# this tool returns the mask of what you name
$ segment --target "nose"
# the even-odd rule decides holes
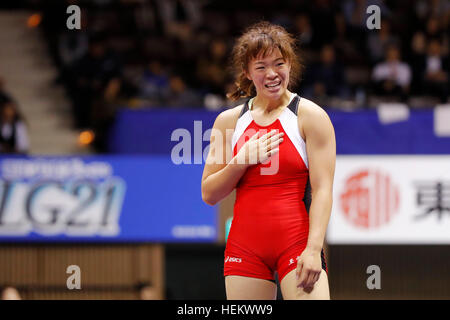
[[[269,67],[268,69],[267,67],[267,74],[266,74],[268,78],[272,78],[277,76],[277,74],[273,69]]]

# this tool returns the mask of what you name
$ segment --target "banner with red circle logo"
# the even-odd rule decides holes
[[[399,156],[338,156],[336,165],[333,200],[333,208],[327,233],[327,240],[329,244],[450,244],[450,156]]]

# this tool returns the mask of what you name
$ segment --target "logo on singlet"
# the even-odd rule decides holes
[[[340,206],[346,219],[352,224],[360,228],[371,229],[376,228],[389,223],[394,215],[398,212],[399,204],[399,190],[388,174],[377,171],[366,169],[358,172],[349,177],[345,182],[344,190],[340,196]]]
[[[292,258],[289,260],[289,266],[295,263],[294,259]],[[299,262],[300,256],[297,256],[295,259],[298,263],[298,260]]]
[[[241,258],[231,257],[227,256],[225,260],[225,263],[230,262],[234,262],[241,263],[242,261],[242,259]]]

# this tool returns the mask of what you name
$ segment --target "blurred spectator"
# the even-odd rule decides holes
[[[0,288],[1,298],[1,300],[22,300],[22,299],[18,290],[14,287],[9,285],[5,285],[4,287]]]
[[[358,50],[351,38],[347,33],[348,29],[345,19],[342,13],[338,13],[335,15],[336,35],[333,40],[333,44],[338,60],[346,66],[357,65],[365,64],[365,60],[362,51]]]
[[[439,98],[442,103],[446,103],[449,91],[448,71],[449,67],[448,58],[444,58],[442,54],[442,50],[440,41],[434,39],[429,42],[427,49],[427,54],[425,58],[424,83],[425,91],[434,96]]]
[[[426,53],[427,46],[425,34],[422,32],[416,32],[413,36],[411,42],[411,53],[409,61],[412,69],[412,73],[411,92],[415,94],[423,94],[424,90],[423,85],[423,80],[425,67]]]
[[[442,28],[440,20],[436,17],[432,16],[427,20],[426,24],[426,28],[425,31],[427,39],[432,40],[437,40],[441,42],[442,44],[445,40],[445,32]]]
[[[91,116],[93,105],[95,99],[112,99],[117,95],[120,90],[121,80],[121,67],[116,56],[107,46],[105,37],[99,36],[92,39],[89,45],[89,49],[87,54],[73,64],[70,73],[71,73],[69,89],[69,93],[73,101],[73,110],[75,118],[76,128],[88,128],[92,126]]]
[[[166,35],[184,40],[187,40],[202,21],[201,10],[201,1],[195,0],[157,0],[158,9]]]
[[[60,73],[58,81],[64,83],[69,80],[66,78],[71,76],[69,75],[70,69],[76,61],[81,59],[87,53],[89,46],[89,35],[87,31],[87,21],[86,10],[81,11],[81,29],[76,32],[67,29],[63,31],[59,37],[58,42],[58,55],[60,63]]]
[[[368,16],[367,12],[367,8],[372,5],[375,5],[379,7],[383,17],[389,16],[391,13],[390,9],[387,7],[384,0],[346,0],[341,2],[341,8],[346,18],[347,23],[352,27],[359,28],[366,28],[366,23]]]
[[[58,50],[61,61],[64,67],[70,65],[77,60],[82,58],[88,51],[89,35],[87,32],[87,20],[86,11],[81,11],[81,29],[76,32],[66,29],[60,36],[58,43]]]
[[[374,82],[374,90],[376,94],[384,96],[400,96],[401,100],[405,101],[407,98],[411,81],[411,67],[406,63],[401,61],[400,52],[399,48],[395,46],[391,46],[387,48],[385,61],[375,65],[372,75],[372,79]]]
[[[27,152],[29,147],[29,143],[27,129],[25,122],[17,109],[17,107],[13,101],[8,101],[3,103],[0,107],[0,151],[3,153],[20,153],[22,154]]]
[[[150,105],[161,105],[168,94],[169,89],[169,76],[168,74],[160,62],[156,60],[152,60],[147,66],[143,73],[139,86],[139,94],[140,98],[147,100]]]
[[[430,0],[426,1],[428,5],[428,14],[431,16],[436,16],[440,19],[442,19],[449,18],[450,10],[450,2],[447,0]]]
[[[181,108],[182,107],[202,107],[203,104],[202,97],[196,92],[194,90],[187,87],[183,79],[179,76],[171,76],[169,81],[170,85],[170,88],[166,99],[164,105],[171,107]]]
[[[299,46],[301,49],[301,54],[304,61],[313,61],[315,54],[313,47],[313,42],[314,32],[311,23],[310,19],[307,14],[303,13],[295,16],[294,21],[293,32],[297,37]]]
[[[295,31],[298,36],[299,41],[301,46],[303,50],[310,49],[313,37],[313,30],[308,15],[304,14],[300,14],[295,17]]]
[[[363,51],[366,43],[367,25],[367,20],[369,16],[367,13],[367,8],[372,5],[380,6],[380,11],[384,17],[390,14],[389,10],[383,2],[382,0],[347,0],[341,2],[341,8],[346,21],[349,28],[349,35],[353,40],[357,46],[359,45],[359,49]]]
[[[222,94],[227,80],[227,75],[225,66],[227,61],[227,55],[228,51],[227,44],[222,39],[216,39],[211,42],[207,55],[199,58],[197,68],[197,75],[202,85],[209,93]]]
[[[333,4],[335,4],[330,0],[316,0],[311,3],[310,20],[312,24],[313,28],[313,33],[312,48],[320,50],[324,45],[332,42],[334,38],[335,34],[335,26],[334,17],[336,9]]]
[[[382,19],[381,24],[381,30],[374,30],[368,34],[367,47],[370,57],[372,64],[375,64],[383,60],[387,47],[393,45],[400,46],[400,42],[398,38],[391,33],[391,23],[386,19]]]
[[[114,118],[115,111],[120,107],[132,107],[138,105],[153,107],[202,107],[215,110],[227,104],[224,92],[230,81],[227,71],[229,47],[235,37],[252,23],[264,19],[285,25],[297,37],[306,67],[298,93],[323,97],[322,104],[341,103],[341,99],[359,101],[355,106],[378,100],[365,99],[367,90],[375,94],[405,100],[411,95],[434,96],[443,101],[448,93],[448,68],[450,5],[448,0],[385,1],[381,0],[347,0],[287,1],[277,4],[270,0],[242,2],[237,6],[228,1],[183,0],[98,0],[94,3],[88,1],[82,11],[82,30],[66,30],[64,10],[69,3],[85,3],[75,0],[64,0],[58,6],[44,5],[42,27],[48,40],[52,56],[57,52],[55,61],[72,102],[76,126],[96,130],[96,143],[102,140]],[[377,5],[381,10],[381,30],[368,30],[366,23],[369,16],[366,9],[371,5]],[[135,78],[136,90],[128,86],[127,81]],[[400,61],[400,48],[407,54],[404,58],[407,63]],[[144,70],[141,77],[135,70]],[[3,98],[0,84],[0,103]],[[133,95],[132,99],[123,99]]]
[[[312,66],[305,77],[305,82],[310,83],[305,89],[305,94],[311,97],[313,96],[318,98],[327,96],[330,97],[335,97],[346,98],[349,93],[345,81],[343,69],[340,63],[336,62],[335,52],[332,45],[325,45],[322,49],[320,55],[320,61]]]
[[[0,76],[0,106],[4,104],[6,102],[11,101],[11,97],[4,91],[4,83],[2,78]]]

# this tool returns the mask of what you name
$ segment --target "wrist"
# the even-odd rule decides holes
[[[310,251],[314,252],[319,253],[322,251],[322,245],[321,245],[317,243],[309,243],[309,241],[306,247],[307,250]]]
[[[236,156],[232,158],[232,160],[228,163],[232,165],[232,167],[238,170],[246,170],[249,165],[249,164],[242,160],[239,156],[240,155],[236,155]]]

